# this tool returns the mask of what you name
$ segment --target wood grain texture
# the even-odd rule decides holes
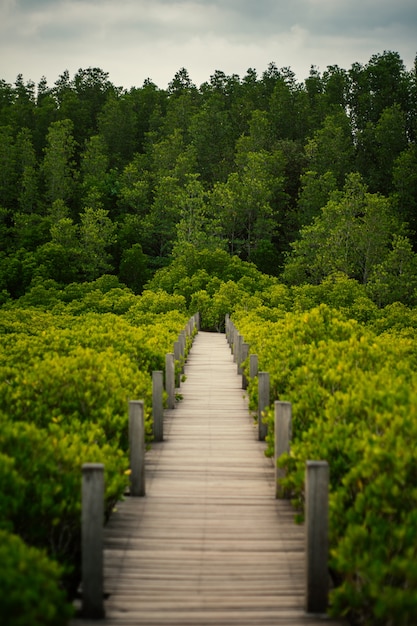
[[[306,615],[304,608],[305,586],[305,548],[304,527],[294,524],[294,512],[288,502],[275,499],[275,483],[273,463],[264,456],[265,443],[258,441],[258,432],[248,411],[247,401],[224,335],[199,332],[185,368],[186,380],[181,387],[182,400],[164,414],[164,441],[154,444],[146,456],[146,498],[128,498],[119,504],[105,529],[105,553],[104,557],[106,625],[111,626],[212,626],[303,626],[337,626],[339,622]],[[71,621],[71,626],[86,626],[95,622],[78,619]]]

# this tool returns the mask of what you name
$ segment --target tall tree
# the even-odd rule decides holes
[[[218,247],[218,240],[217,236],[220,226],[216,219],[208,214],[206,203],[206,195],[203,185],[198,179],[198,175],[190,175],[185,185],[179,198],[179,221],[177,224],[177,244],[180,248],[185,244],[190,244],[199,249],[214,247]]]
[[[25,127],[18,135],[16,141],[16,155],[18,179],[18,204],[20,212],[31,213],[36,209],[39,200],[38,193],[39,176],[38,175],[37,161],[33,145],[31,132]]]
[[[406,128],[406,116],[398,105],[384,109],[376,125],[369,121],[364,130],[357,136],[357,166],[372,192],[380,192],[387,195],[393,190],[393,167],[395,159],[408,147]]]
[[[322,80],[324,97],[326,104],[326,111],[330,111],[333,106],[337,109],[341,107],[346,113],[349,93],[349,81],[348,72],[337,65],[330,65],[323,73]]]
[[[417,255],[413,250],[410,242],[406,236],[394,235],[392,248],[381,263],[376,263],[372,270],[367,286],[367,292],[379,306],[384,306],[397,302],[401,302],[410,306],[415,306],[417,303]]]
[[[316,216],[320,214],[321,209],[327,204],[331,195],[336,191],[338,187],[336,179],[334,175],[331,171],[327,171],[323,174],[319,174],[313,170],[306,170],[301,176],[301,185],[297,209],[298,219],[300,227],[310,224]]]
[[[309,76],[305,79],[304,84],[308,100],[308,114],[310,131],[320,127],[326,115],[326,100],[324,94],[324,84],[320,73],[316,66],[312,65],[310,68]]]
[[[134,158],[124,169],[119,179],[119,183],[118,204],[122,213],[131,213],[143,216],[149,212],[151,201],[151,177],[146,165],[148,165],[146,156],[141,154],[136,154]]]
[[[388,199],[376,194],[370,194],[358,173],[348,175],[343,194],[336,193],[322,209],[320,215],[316,216],[311,224],[302,228],[300,232],[300,238],[292,244],[292,253],[284,269],[283,276],[284,280],[294,283],[312,282],[319,283],[331,273],[340,271],[366,284],[374,267],[387,256],[393,235],[401,232],[401,226],[395,218],[391,204]]]
[[[178,179],[173,176],[168,175],[160,177],[155,187],[153,202],[148,215],[147,214],[142,223],[142,244],[144,252],[149,256],[156,257],[155,262],[160,263],[170,255],[176,236],[176,225],[179,220],[179,208],[182,188],[178,183]]]
[[[117,96],[113,95],[107,99],[98,117],[98,129],[106,144],[109,157],[110,166],[121,169],[133,158],[134,153],[138,147],[136,143],[136,118],[132,101],[127,95]]]
[[[417,148],[416,144],[412,144],[397,157],[393,166],[393,196],[396,208],[399,218],[408,223],[410,230],[410,237],[413,242],[415,250],[417,250]]]
[[[24,83],[22,74],[19,74],[15,82],[14,95],[13,114],[14,122],[13,124],[16,129],[28,128],[33,130],[35,118],[35,84],[31,81]]]
[[[74,188],[76,177],[76,169],[74,160],[76,144],[73,135],[73,123],[68,119],[51,123],[49,128],[42,166],[42,171],[45,183],[46,199],[50,204],[59,199],[67,203],[74,197]]]
[[[277,139],[281,139],[300,140],[304,142],[309,126],[308,110],[309,106],[306,90],[296,82],[295,75],[288,67],[280,69],[281,77],[276,83],[274,90],[271,96],[269,109],[271,118],[271,124]]]
[[[397,105],[404,111],[410,110],[412,85],[410,76],[405,67],[404,63],[397,52],[385,51],[385,53],[373,55],[366,66],[357,63],[353,64],[349,73],[350,85],[348,103],[355,130],[364,130],[368,122],[376,124],[380,118],[384,109]]]
[[[166,109],[168,98],[167,92],[158,88],[151,80],[146,79],[141,88],[132,88],[128,94],[135,117],[136,136],[135,141],[135,152],[143,152],[145,149],[146,138],[148,134],[154,132],[158,133],[161,129]]]
[[[67,70],[63,73],[55,84],[54,92],[59,105],[59,116],[61,120],[70,119],[74,126],[74,136],[78,145],[82,146],[87,137],[98,132],[98,117],[107,99],[118,91],[110,82],[108,73],[99,68],[79,69],[72,80]]]
[[[108,172],[109,160],[106,143],[101,135],[93,135],[86,141],[84,151],[81,156],[80,168],[82,203],[86,206],[90,206],[98,202],[104,205],[107,199],[108,183]]]
[[[307,169],[317,172],[321,176],[331,171],[340,188],[343,186],[346,175],[353,169],[354,161],[354,147],[349,120],[343,110],[340,109],[331,115],[326,116],[320,128],[314,132],[312,138],[308,140],[305,149],[307,161]]]
[[[168,99],[163,131],[166,135],[170,135],[178,129],[182,132],[184,139],[188,144],[190,123],[193,116],[197,111],[200,98],[199,93],[194,83],[192,82],[186,69],[182,68],[175,75],[174,79],[169,83],[168,90]]]
[[[234,146],[236,138],[233,134],[233,130],[228,110],[224,107],[224,99],[220,94],[215,94],[203,104],[194,116],[190,125],[190,133],[191,141],[196,150],[197,166],[203,181],[211,185],[217,181],[225,181],[232,168],[234,152]]]
[[[41,158],[45,147],[47,134],[49,127],[52,122],[57,121],[58,109],[58,105],[53,88],[49,88],[46,78],[42,77],[37,86],[37,91],[34,128],[32,133],[34,146],[37,158]]]
[[[12,118],[13,114],[14,95],[14,91],[12,85],[6,82],[4,79],[0,79],[0,127],[5,126],[10,126],[13,122]]]
[[[86,207],[80,216],[81,220],[79,229],[81,250],[82,254],[81,261],[81,266],[83,271],[83,275],[86,280],[94,280],[104,273],[111,272],[113,268],[109,251],[110,246],[114,244],[116,238],[114,225],[109,218],[106,210],[99,208]]]
[[[13,133],[13,128],[10,126],[4,126],[0,128],[0,205],[8,209],[14,208],[16,203],[17,174],[16,167],[16,151]]]
[[[271,241],[278,228],[277,218],[278,212],[273,202],[277,187],[282,190],[283,183],[282,160],[279,166],[277,157],[263,150],[256,152],[239,152],[238,157],[238,171],[231,174],[228,179],[226,195],[222,192],[223,202],[227,212],[225,216],[220,215],[221,222],[231,230],[225,233],[226,240],[231,241],[234,249],[241,257],[249,261],[262,241]],[[218,188],[215,193],[218,198],[220,189]]]

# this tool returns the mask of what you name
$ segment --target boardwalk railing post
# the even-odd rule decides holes
[[[265,372],[259,372],[258,375],[258,436],[260,441],[264,441],[266,437],[267,431],[267,425],[263,423],[262,416],[262,412],[269,406],[270,402],[270,384],[269,373]]]
[[[84,618],[95,619],[104,618],[103,569],[103,535],[104,513],[104,465],[97,463],[87,463],[82,466],[82,614]]]
[[[251,379],[257,376],[258,374],[258,356],[255,354],[251,354],[249,358],[250,358],[249,369],[249,375]]]
[[[235,329],[234,334],[233,358],[234,362],[238,364],[239,363],[239,359],[240,347],[242,338],[239,332]]]
[[[225,316],[225,334],[228,344],[230,344],[229,338],[230,330],[230,315],[227,313]]]
[[[153,425],[153,435],[155,441],[163,441],[163,371],[152,371],[152,403]]]
[[[174,344],[174,367],[176,362],[177,363],[178,363],[176,370],[175,380],[175,384],[178,388],[180,387],[181,371],[180,373],[181,353],[181,344],[180,340],[177,340]]]
[[[276,401],[274,405],[275,427],[275,452],[274,456],[275,476],[275,498],[284,498],[286,494],[284,489],[281,484],[282,479],[285,477],[285,469],[278,467],[278,461],[281,456],[286,453],[289,453],[290,448],[292,425],[292,407],[290,402]]]
[[[236,362],[237,341],[238,333],[238,332],[235,326],[233,324],[232,331],[232,341],[231,345],[233,357],[233,361]]]
[[[200,329],[200,313],[198,312],[194,314],[194,318],[197,331],[201,330]]]
[[[175,409],[175,369],[174,354],[170,353],[166,354],[165,365],[165,379],[166,391],[168,395],[168,409]]]
[[[328,598],[328,501],[329,475],[329,467],[327,461],[307,461],[306,466],[306,597],[306,612],[311,613],[326,613]]]
[[[238,332],[237,352],[236,356],[237,370],[238,375],[242,374],[241,373],[242,352],[243,338],[243,336],[239,333]]]
[[[184,367],[186,351],[186,334],[184,330],[180,333],[179,339],[180,345],[180,368],[181,373],[184,373]]]
[[[229,341],[231,352],[233,356],[233,360],[236,360],[234,359],[235,351],[235,344],[237,335],[237,331],[235,326],[233,322],[230,322],[230,341]]]
[[[227,339],[230,350],[232,351],[233,347],[233,339],[234,327],[233,322],[232,322],[229,317],[228,322],[228,330]]]
[[[129,437],[130,459],[130,467],[131,471],[130,478],[130,492],[132,496],[145,496],[145,435],[144,412],[144,401],[129,401]]]
[[[241,351],[240,358],[241,358],[240,365],[240,372],[242,376],[242,389],[246,390],[248,386],[248,379],[242,367],[243,362],[248,358],[249,352],[249,344],[247,343],[242,343],[241,347]]]
[[[242,374],[242,367],[241,367],[243,360],[243,344],[244,346],[243,336],[239,334],[238,341],[238,345],[237,358],[236,363],[237,361],[237,374],[240,375]]]

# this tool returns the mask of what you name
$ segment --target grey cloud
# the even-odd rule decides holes
[[[256,67],[262,72],[272,60],[280,67],[291,66],[301,79],[306,78],[311,63],[323,68],[334,63],[347,68],[355,61],[366,62],[372,54],[388,49],[398,51],[408,65],[413,62],[416,51],[415,36],[417,21],[417,2],[413,0],[332,0],[256,0],[116,0],[16,0],[0,4],[0,59],[7,59],[0,68],[0,77],[10,81],[20,72],[36,81],[42,74],[61,73],[65,68],[98,66],[109,72],[116,83],[127,87],[141,82],[137,76],[150,76],[161,86],[165,86],[181,66],[187,67],[194,82],[203,83],[216,69],[243,75],[248,67]]]

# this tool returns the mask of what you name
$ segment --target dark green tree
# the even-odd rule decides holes
[[[328,171],[332,173],[339,187],[343,186],[347,174],[352,171],[354,164],[354,147],[349,120],[345,113],[341,109],[338,112],[328,116],[324,119],[323,123],[319,129],[315,131],[311,139],[309,139],[305,147],[307,163],[307,169],[317,172],[318,176],[324,176]]]
[[[19,132],[16,141],[16,161],[18,180],[18,206],[20,211],[26,213],[30,213],[36,210],[39,200],[38,190],[39,186],[39,180],[38,165],[30,131],[26,127]]]
[[[369,193],[358,173],[348,175],[343,193],[336,193],[322,209],[320,215],[316,216],[311,224],[302,228],[300,232],[300,238],[292,244],[292,252],[284,268],[283,279],[291,283],[309,283],[318,284],[327,276],[335,272],[342,272],[366,285],[374,268],[387,257],[394,233],[401,234],[401,225],[395,217],[391,203],[388,199],[376,194]]]
[[[136,117],[131,98],[125,95],[119,96],[113,95],[107,99],[98,116],[98,126],[99,132],[106,144],[110,167],[122,169],[133,157],[134,153],[137,149],[136,138]]]
[[[4,126],[0,128],[0,205],[7,209],[11,209],[15,207],[17,198],[16,192],[18,180],[16,162],[16,150],[12,126]]]
[[[393,197],[398,215],[400,219],[408,224],[410,229],[410,237],[414,244],[415,249],[417,249],[417,146],[414,143],[397,157],[393,166]]]
[[[74,198],[77,173],[75,159],[74,161],[76,145],[73,135],[73,123],[68,119],[51,123],[49,128],[42,166],[42,172],[44,179],[46,201],[52,204],[57,199],[69,202]]]
[[[108,216],[108,212],[101,208],[86,207],[80,216],[81,222],[79,227],[79,231],[81,252],[81,265],[83,273],[83,277],[88,281],[95,280],[105,273],[109,273],[114,269],[112,265],[109,249],[114,243],[116,238],[114,225]]]
[[[80,169],[81,181],[80,187],[81,201],[84,206],[91,206],[99,204],[106,206],[109,202],[109,194],[110,178],[108,170],[109,168],[109,158],[106,143],[101,135],[93,135],[86,141],[84,151],[81,155]]]
[[[395,159],[407,148],[408,144],[406,130],[406,116],[397,104],[384,110],[376,125],[369,121],[364,130],[357,137],[357,163],[358,169],[372,192],[380,192],[387,195],[393,190],[393,167]]]
[[[225,107],[225,99],[220,95],[215,94],[202,105],[194,116],[190,125],[190,138],[195,150],[198,170],[204,182],[211,185],[219,181],[225,181],[232,168],[234,153],[235,138],[229,112]]]
[[[126,284],[135,294],[140,294],[149,278],[149,274],[147,264],[147,258],[143,251],[141,245],[138,243],[134,243],[132,247],[125,249],[122,253],[119,270],[119,274],[120,280]]]

